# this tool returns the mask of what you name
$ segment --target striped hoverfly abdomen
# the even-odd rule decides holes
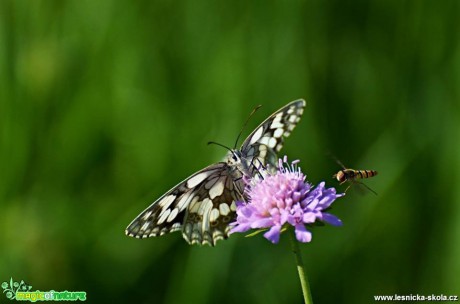
[[[347,169],[343,169],[333,175],[333,178],[338,179],[336,180],[342,184],[346,182],[358,179],[363,179],[372,177],[378,174],[378,172],[374,170],[361,170]]]

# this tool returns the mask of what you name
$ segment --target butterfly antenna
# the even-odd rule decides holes
[[[249,120],[262,105],[258,105],[253,109],[251,113],[246,120],[241,129],[239,133],[235,142],[234,149],[236,149],[239,139],[241,135]]]
[[[210,141],[206,144],[211,145],[209,144],[214,144],[222,147],[233,153],[232,149],[224,145],[213,141]]]

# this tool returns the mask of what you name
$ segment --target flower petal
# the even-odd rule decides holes
[[[234,233],[236,232],[240,232],[240,233],[248,231],[250,229],[251,229],[250,223],[246,223],[242,224],[243,223],[238,223],[237,225],[230,229],[229,235]]]
[[[295,226],[295,234],[298,241],[303,243],[310,242],[312,238],[311,232],[308,231],[303,224],[299,224]]]
[[[314,223],[316,219],[316,215],[314,213],[310,212],[306,212],[306,214],[305,212],[302,219],[303,223]]]
[[[281,226],[272,226],[269,231],[267,231],[264,235],[264,237],[270,241],[275,244],[279,242]]]
[[[257,229],[258,228],[266,228],[271,227],[274,223],[272,219],[270,218],[261,218],[256,220],[255,220],[250,224],[251,228]]]
[[[323,221],[335,226],[340,226],[343,224],[341,220],[337,217],[334,215],[327,213],[323,212],[322,215],[322,221]]]

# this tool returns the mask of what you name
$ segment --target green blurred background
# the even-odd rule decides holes
[[[456,1],[230,1],[53,1],[0,1],[0,281],[23,279],[38,290],[86,290],[90,303],[301,303],[301,292],[287,236],[274,246],[259,235],[250,239],[238,234],[212,248],[187,245],[179,233],[141,241],[124,236],[124,229],[135,216],[169,188],[198,169],[221,159],[226,150],[206,144],[210,139],[231,146],[250,111],[258,104],[264,105],[248,124],[245,136],[267,116],[293,99],[305,98],[308,104],[302,120],[286,143],[283,153],[301,161],[301,167],[315,183],[325,179],[330,186],[338,186],[330,176],[341,168],[326,153],[331,152],[350,168],[379,170],[380,175],[365,182],[379,194],[351,189],[345,198],[338,201],[333,212],[344,221],[344,227],[313,228],[313,242],[301,246],[316,303],[372,303],[374,294],[460,294],[460,101],[460,3]]]

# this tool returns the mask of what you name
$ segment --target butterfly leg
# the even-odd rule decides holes
[[[254,168],[259,176],[259,177],[263,179],[264,177],[260,169],[262,168],[265,172],[266,170],[266,169],[262,162],[257,158],[253,158],[251,161],[251,165],[250,167]],[[259,163],[259,166],[257,166],[254,162],[256,159]]]

